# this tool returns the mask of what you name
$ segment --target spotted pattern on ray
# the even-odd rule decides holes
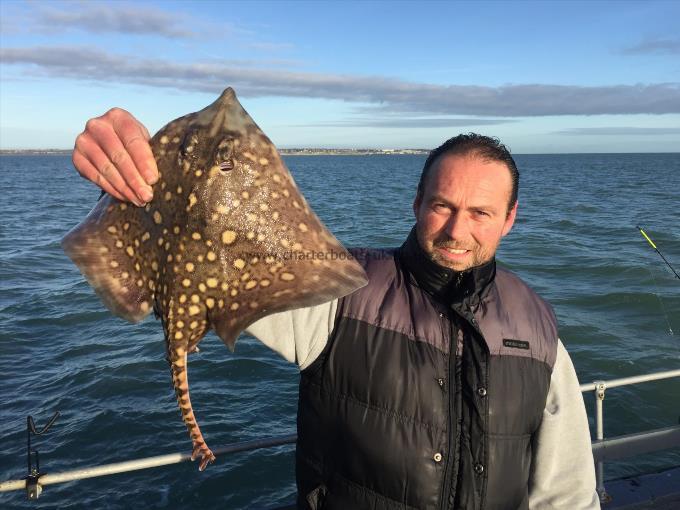
[[[362,269],[326,229],[304,199],[273,144],[242,108],[231,89],[226,89],[217,101],[198,113],[189,114],[170,123],[152,138],[151,145],[161,174],[154,188],[154,200],[141,209],[105,196],[88,216],[65,237],[61,244],[112,313],[134,322],[141,320],[153,309],[162,321],[168,359],[180,411],[193,443],[193,457],[201,457],[200,470],[215,459],[199,428],[189,397],[187,359],[210,328],[233,350],[239,332],[258,319],[271,313],[317,304],[346,295],[367,283]]]

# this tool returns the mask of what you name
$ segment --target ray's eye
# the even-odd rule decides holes
[[[227,137],[220,142],[218,146],[217,161],[219,161],[218,166],[222,172],[226,172],[231,171],[234,167],[233,155],[234,149],[234,141],[232,137]]]
[[[185,136],[182,145],[181,150],[179,155],[183,158],[195,159],[195,153],[199,140],[195,133]]]

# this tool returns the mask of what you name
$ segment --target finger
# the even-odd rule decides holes
[[[146,183],[153,184],[158,181],[158,169],[150,146],[148,142],[149,138],[149,134],[145,127],[130,114],[124,110],[118,109],[114,109],[109,114],[112,120],[114,130],[142,176]]]
[[[83,132],[77,137],[72,158],[74,165],[83,177],[90,180],[107,191],[111,189],[115,190],[121,200],[131,201],[139,205],[142,203],[136,195],[130,190],[130,198],[123,191],[125,188],[124,181],[121,176],[118,180],[113,174],[118,171],[110,164],[111,168],[97,165],[106,165],[110,163],[105,155],[100,149],[98,144],[88,132]],[[123,183],[123,185],[116,187],[116,182]]]
[[[102,178],[101,175],[85,156],[75,149],[72,156],[73,163],[82,177],[87,179],[93,182],[109,194],[122,201],[127,201],[127,199],[120,194],[110,183]]]
[[[145,125],[143,124],[135,118],[135,121],[138,122],[138,123],[144,134],[147,141],[151,140],[151,136]]]
[[[115,173],[123,178],[127,186],[132,189],[139,199],[144,202],[150,201],[154,193],[139,172],[119,137],[113,128],[109,119],[97,118],[87,122],[87,131],[97,143],[100,149],[106,156],[108,160],[115,168]],[[102,167],[95,161],[90,159],[101,172],[105,170],[113,175],[106,162],[102,160]],[[110,180],[118,190],[122,190],[114,181]],[[107,179],[109,175],[103,174]]]
[[[124,197],[126,201],[129,201],[141,206],[145,203],[127,184],[125,180],[120,174],[115,165],[111,162],[98,143],[85,133],[80,140],[80,145],[76,147],[80,153],[86,156],[89,161],[97,171],[100,177],[94,179],[100,179],[109,183],[118,193]]]
[[[90,180],[104,189],[106,183],[110,188],[116,191],[123,201],[131,201],[138,205],[143,205],[143,203],[132,190],[127,189],[124,179],[118,174],[117,170],[100,148],[98,144],[88,132],[83,132],[76,140],[73,160],[74,164],[82,176]],[[87,161],[94,170],[85,174],[81,169],[83,161]],[[75,156],[82,155],[82,159]]]

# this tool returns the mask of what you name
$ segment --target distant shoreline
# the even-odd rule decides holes
[[[323,148],[319,149],[315,148],[293,148],[291,149],[279,149],[279,153],[284,156],[356,156],[379,155],[427,155],[430,151],[426,149],[337,149]],[[59,149],[0,149],[0,156],[70,156],[73,150]],[[619,153],[601,152],[589,152],[583,153],[573,152],[566,152],[564,153],[513,153],[513,156],[538,156],[559,155],[570,156],[582,154],[678,154],[680,152],[623,152]]]
[[[4,149],[0,151],[0,156],[11,155],[71,155],[72,150],[58,149]]]
[[[291,149],[279,149],[279,153],[284,156],[293,155],[315,156],[326,155],[356,155],[360,156],[371,155],[427,155],[430,150],[422,149],[373,149],[369,148],[363,149],[304,148],[293,148]],[[33,155],[48,156],[52,155],[59,156],[70,155],[73,150],[57,149],[4,149],[0,151],[0,155],[11,155],[15,156],[28,155]]]

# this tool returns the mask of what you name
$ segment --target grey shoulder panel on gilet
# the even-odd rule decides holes
[[[544,363],[552,370],[556,359],[558,334],[556,318],[552,307],[515,274],[505,268],[497,267],[495,279],[484,298],[473,311],[490,354],[529,357]],[[427,308],[422,302],[431,298],[424,292],[391,293],[393,288],[408,287],[403,280],[409,276],[398,269],[393,249],[352,248],[351,253],[360,262],[371,279],[383,282],[380,286],[367,285],[341,301],[336,315],[363,321],[378,327],[400,333],[412,340],[425,342],[445,352],[449,352],[449,344],[445,342],[436,320],[413,321],[411,310]],[[433,310],[437,314],[447,312],[445,305],[435,302]],[[514,344],[512,340],[519,340],[521,344]],[[411,286],[418,283],[411,281]]]

